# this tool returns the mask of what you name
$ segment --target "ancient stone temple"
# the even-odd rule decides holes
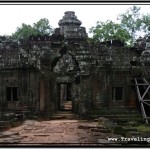
[[[108,114],[117,114],[124,113],[141,112],[135,84],[135,78],[142,83],[142,77],[148,81],[150,76],[150,51],[149,38],[138,40],[134,47],[130,48],[125,46],[121,41],[117,40],[108,41],[96,44],[92,44],[88,43],[86,29],[80,25],[82,24],[73,11],[67,11],[59,22],[59,28],[56,28],[54,32],[51,36],[46,35],[42,36],[30,36],[27,47],[24,46],[23,41],[18,42],[6,37],[0,37],[0,109],[1,113],[19,111],[32,113],[36,113],[39,115],[50,117],[58,111],[69,110],[78,115],[89,114],[94,114],[98,113],[99,115]]]

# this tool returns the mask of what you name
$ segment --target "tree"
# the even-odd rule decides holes
[[[49,24],[49,23],[48,19],[44,18],[42,19],[41,19],[36,23],[33,24],[33,26],[25,24],[26,23],[22,23],[21,27],[18,27],[15,33],[12,34],[12,37],[15,39],[20,40],[18,39],[28,40],[29,36],[32,35],[42,35],[46,34],[50,35],[53,31],[52,27]]]
[[[131,46],[133,44],[138,37],[142,32],[144,33],[148,33],[149,30],[150,14],[146,14],[146,15],[140,13],[140,9],[142,8],[136,6],[132,6],[134,7],[130,7],[125,13],[119,15],[118,20],[120,20],[120,24],[122,27],[123,28],[127,30],[132,38],[131,42]]]
[[[53,31],[52,27],[49,25],[49,20],[45,18],[42,19],[40,19],[36,24],[35,22],[33,27],[34,29],[36,34],[38,34],[42,35],[46,34],[50,35]]]
[[[146,14],[146,15],[140,13],[140,7],[134,6],[132,7],[131,7],[124,13],[119,15],[117,19],[118,21],[119,19],[120,23],[115,23],[109,20],[108,20],[105,22],[97,22],[97,25],[94,27],[90,28],[90,33],[93,33],[93,38],[89,40],[91,41],[95,41],[93,42],[100,41],[118,39],[125,42],[126,43],[131,46],[133,46],[134,43],[137,38],[142,34],[146,33],[148,34],[150,30],[149,24],[150,20],[150,14]]]
[[[33,27],[30,25],[28,25],[24,23],[22,23],[21,27],[17,27],[17,28],[16,32],[12,34],[12,37],[15,39],[19,40],[20,39],[25,39],[23,40],[30,38],[28,37],[32,34],[35,35]]]
[[[149,26],[150,22],[150,14],[146,14],[148,15],[142,15],[142,24],[141,22],[142,29],[145,33],[149,34],[150,32],[150,24]]]
[[[126,42],[130,40],[131,37],[130,36],[128,32],[120,26],[120,24],[115,23],[109,20],[108,20],[105,22],[98,21],[96,27],[92,27],[90,30],[91,33],[93,33],[93,41],[97,42],[100,41],[100,42],[110,40],[120,40],[124,42],[126,41]]]

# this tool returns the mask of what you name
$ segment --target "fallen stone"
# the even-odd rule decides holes
[[[25,128],[23,129],[25,130],[32,130],[34,128],[29,126]]]
[[[11,139],[7,139],[5,140],[1,143],[6,143],[10,144],[19,143],[20,140],[15,140],[13,139],[9,140]]]
[[[132,127],[128,128],[123,128],[130,131],[138,132],[137,131],[137,129],[135,128],[130,128]]]
[[[6,121],[0,121],[0,126],[3,125],[4,125],[10,122]]]
[[[109,119],[103,117],[99,117],[98,120],[98,122],[103,124],[104,123],[110,122],[109,121]]]
[[[13,113],[6,113],[2,115],[5,117],[14,117],[16,115]]]
[[[114,127],[112,131],[114,132],[112,133],[123,135],[121,136],[125,136],[127,132],[131,131],[129,129],[125,129],[121,126],[117,126],[115,127]]]
[[[32,133],[32,130],[22,130],[24,131],[20,131],[19,134],[25,134]]]
[[[132,137],[139,137],[143,135],[139,132],[135,131],[130,131],[128,132],[127,132],[125,136],[129,138]]]
[[[19,135],[13,135],[9,137],[11,137],[11,138],[16,139],[19,140],[17,139],[22,139],[23,137]]]
[[[78,129],[87,129],[96,128],[98,126],[94,125],[78,125]]]
[[[13,136],[11,135],[19,135],[19,133],[17,132],[6,131],[4,132],[0,135],[1,138]]]
[[[100,129],[105,129],[107,128],[101,125],[98,125],[97,128]]]
[[[127,124],[130,126],[136,126],[137,124],[137,122],[135,121],[129,121]]]
[[[11,125],[10,121],[0,121],[0,129],[3,129],[11,127]]]
[[[23,124],[26,125],[28,125],[33,126],[35,122],[34,120],[25,120]]]
[[[93,132],[98,132],[107,133],[110,132],[106,129],[103,129],[93,128],[90,130]]]
[[[98,143],[105,144],[111,144],[109,143],[111,142],[106,139],[98,139]]]

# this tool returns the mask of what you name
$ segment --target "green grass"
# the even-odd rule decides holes
[[[150,132],[150,125],[146,125],[142,124],[143,125],[140,125],[136,127],[135,127],[138,131],[145,132]]]

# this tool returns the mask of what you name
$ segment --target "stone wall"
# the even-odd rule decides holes
[[[116,110],[120,110],[137,109],[136,92],[134,88],[134,83],[131,82],[134,78],[142,75],[149,79],[150,71],[147,54],[148,55],[147,51],[142,53],[145,49],[140,49],[136,46],[132,48],[126,47],[120,40],[113,40],[95,44],[88,43],[86,31],[84,27],[81,27],[82,22],[77,19],[74,12],[70,11],[65,13],[64,17],[59,22],[59,26],[51,36],[46,35],[42,36],[39,35],[30,37],[27,46],[23,45],[23,43],[17,43],[10,38],[0,38],[1,43],[0,46],[0,95],[1,109],[5,110],[10,109],[8,105],[15,110],[20,109],[27,109],[35,111],[38,111],[41,116],[50,116],[59,110],[60,96],[60,89],[59,84],[63,83],[67,84],[67,83],[71,84],[71,93],[73,109],[72,111],[77,114],[81,114],[86,113],[92,110],[97,110],[100,112],[104,110],[108,112]],[[11,103],[8,99],[12,99],[17,96],[18,99],[14,102]],[[16,95],[10,93],[12,90]],[[142,64],[147,64],[146,67]],[[142,59],[144,63],[141,62]]]

